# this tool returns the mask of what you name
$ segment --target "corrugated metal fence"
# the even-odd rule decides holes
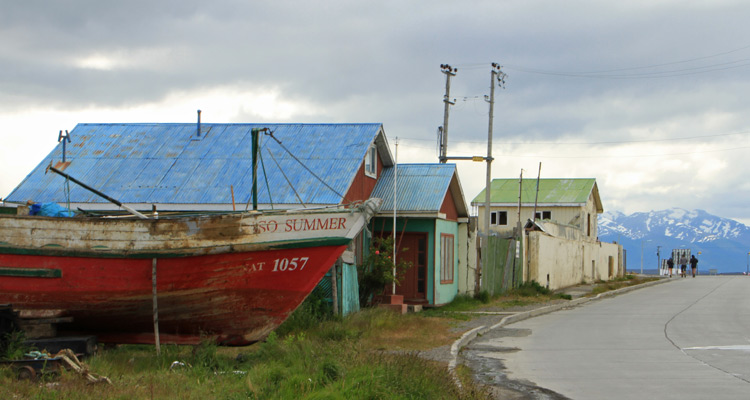
[[[486,291],[491,295],[501,294],[519,285],[522,281],[522,267],[520,258],[516,259],[516,240],[490,236],[488,239],[487,254],[482,257],[482,290]],[[524,249],[520,249],[521,254]]]

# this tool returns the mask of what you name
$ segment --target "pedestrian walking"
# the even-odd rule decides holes
[[[667,261],[667,265],[669,270],[669,277],[672,277],[674,264],[674,260],[670,257]]]
[[[695,278],[697,269],[698,259],[693,255],[692,254],[690,261],[690,262],[692,273],[693,278]]]
[[[686,277],[686,268],[688,260],[685,256],[686,255],[682,255],[680,259],[681,271],[681,277]]]

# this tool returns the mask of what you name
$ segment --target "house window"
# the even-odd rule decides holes
[[[454,236],[449,234],[441,234],[441,284],[446,284],[453,283],[454,277]]]
[[[375,178],[377,177],[377,152],[376,147],[374,144],[369,147],[367,154],[365,158],[365,174],[370,177]]]
[[[354,252],[355,261],[354,265],[359,265],[364,259],[363,251],[364,247],[365,233],[363,231],[358,234],[348,245],[347,250]]]
[[[551,220],[551,211],[543,211],[539,212],[536,212],[535,217],[536,220]]]
[[[491,218],[491,222],[490,220],[491,225],[503,225],[503,226],[507,225],[507,211],[494,211],[496,212],[491,212],[490,216]]]

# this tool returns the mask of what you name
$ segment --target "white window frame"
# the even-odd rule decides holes
[[[442,233],[441,236],[441,284],[452,284],[454,281],[454,275],[455,257],[454,248],[455,242],[454,235]]]
[[[490,222],[491,225],[506,226],[508,225],[508,216],[507,211],[492,211],[490,214],[491,219]],[[501,219],[500,216],[505,213],[505,223],[500,223]]]
[[[373,143],[369,148],[365,157],[365,166],[364,171],[366,176],[374,178],[377,178],[377,148]]]

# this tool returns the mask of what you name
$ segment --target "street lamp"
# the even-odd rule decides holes
[[[748,259],[747,266],[746,275],[749,275],[750,273],[750,252],[746,253],[748,254]]]
[[[659,272],[660,277],[662,273],[662,265],[660,255],[660,248],[663,246],[657,246],[657,254],[656,252],[657,258],[657,269]]]
[[[642,276],[643,274],[643,265],[644,243],[646,242],[650,242],[652,240],[646,240],[644,241],[642,238],[641,242],[642,246],[641,247],[641,270],[640,272]]]

